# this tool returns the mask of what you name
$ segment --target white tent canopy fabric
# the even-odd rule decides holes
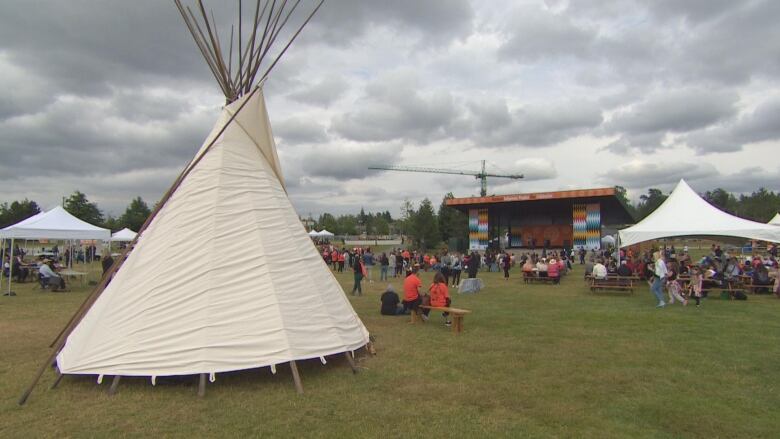
[[[775,225],[780,225],[780,213],[777,213],[768,223],[768,224]]]
[[[213,146],[193,168],[138,239],[135,248],[79,324],[68,337],[56,360],[60,371],[65,374],[101,374],[139,376],[189,375],[250,369],[353,351],[369,343],[369,334],[342,289],[314,247],[286,193],[262,93],[260,89],[227,106],[197,156],[204,154],[208,145],[244,101],[249,100]],[[236,260],[235,255],[244,254],[249,246],[253,254]]]
[[[317,236],[322,237],[334,237],[335,235],[325,229],[323,229],[323,230],[319,232]]]
[[[725,236],[773,242],[780,242],[780,228],[769,225],[748,220],[731,215],[718,209],[699,196],[684,180],[681,180],[670,195],[657,209],[636,225],[619,231],[619,245],[623,247],[646,241],[664,238],[690,236]]]
[[[116,241],[123,242],[129,242],[134,240],[137,234],[133,231],[128,228],[124,228],[117,232],[112,234],[111,241],[118,242]]]
[[[606,235],[601,238],[601,242],[605,244],[611,245],[615,245],[616,241],[614,237],[610,235]]]
[[[83,221],[70,214],[59,205],[50,210],[37,214],[23,221],[0,230],[0,238],[11,239],[48,239],[71,240],[108,240],[111,235],[110,230],[98,227]]]
[[[317,231],[313,229],[307,233],[311,237],[317,237],[319,236],[319,232],[317,232]]]

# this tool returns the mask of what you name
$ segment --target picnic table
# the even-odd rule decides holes
[[[609,291],[628,292],[629,294],[633,294],[636,282],[637,282],[641,279],[637,276],[633,275],[629,276],[621,276],[614,274],[610,274],[605,278],[601,279],[590,276],[586,276],[586,282],[589,283],[591,292],[595,293],[597,291]]]
[[[524,283],[545,283],[549,284],[558,283],[561,277],[548,277],[546,272],[540,272],[535,269],[531,272],[523,271],[523,279]]]

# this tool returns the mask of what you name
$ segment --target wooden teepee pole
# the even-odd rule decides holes
[[[72,331],[78,324],[105,289],[111,276],[119,270],[126,259],[127,252],[132,248],[142,234],[188,175],[206,155],[247,103],[251,100],[251,96],[259,90],[259,86],[253,89],[235,112],[213,138],[201,154],[188,164],[146,220],[131,243],[126,249],[119,261],[112,265],[111,269],[105,274],[100,282],[63,330],[53,344],[54,349],[50,353],[36,374],[31,384],[23,393],[18,401],[19,405],[23,405],[47,368],[54,360]]]

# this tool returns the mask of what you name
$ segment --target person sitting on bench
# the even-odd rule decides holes
[[[433,284],[429,287],[430,297],[430,306],[435,307],[450,307],[451,301],[446,282],[443,276],[439,271],[434,275]],[[445,326],[451,326],[451,322],[448,318],[449,314],[448,312],[443,312],[442,315],[445,320]],[[423,315],[427,317],[431,309],[423,309]]]
[[[608,274],[606,266],[603,264],[601,259],[598,259],[595,264],[593,268],[592,274],[594,279],[601,280],[605,280]]]
[[[627,262],[623,260],[618,268],[616,272],[616,274],[620,276],[627,277],[632,276],[632,272],[631,268],[628,267]]]
[[[547,265],[547,277],[554,279],[552,283],[560,283],[560,267],[558,263],[555,259],[550,259]]]
[[[40,276],[43,288],[50,286],[53,287],[51,291],[55,291],[64,290],[66,287],[65,280],[55,272],[52,268],[52,261],[48,259],[44,260],[39,269],[39,276]]]
[[[419,289],[422,284],[417,274],[420,265],[415,264],[411,270],[407,272],[407,276],[404,281],[403,285],[404,291],[404,299],[402,303],[403,305],[404,313],[413,312],[418,312],[418,308],[421,303],[421,299],[419,293]]]

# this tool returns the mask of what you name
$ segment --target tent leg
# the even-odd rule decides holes
[[[110,395],[114,395],[116,393],[120,380],[121,376],[119,375],[115,375],[113,379],[112,383],[108,391],[109,396]]]
[[[13,267],[15,254],[14,253],[14,238],[11,238],[10,247],[9,273],[8,274],[8,289],[6,295],[10,297],[15,295],[11,289],[13,274]]]
[[[58,374],[54,382],[51,384],[50,389],[51,390],[55,389],[59,384],[62,379],[63,379],[64,375],[64,374],[58,372]]]
[[[202,372],[199,376],[199,382],[198,395],[199,397],[203,397],[205,396],[206,382],[206,374]]]
[[[350,366],[353,373],[355,374],[359,373],[351,353],[347,351],[348,352],[344,352],[344,354]]]
[[[296,390],[298,394],[302,394],[304,393],[301,381],[295,360],[291,360],[290,363],[292,373]]]

